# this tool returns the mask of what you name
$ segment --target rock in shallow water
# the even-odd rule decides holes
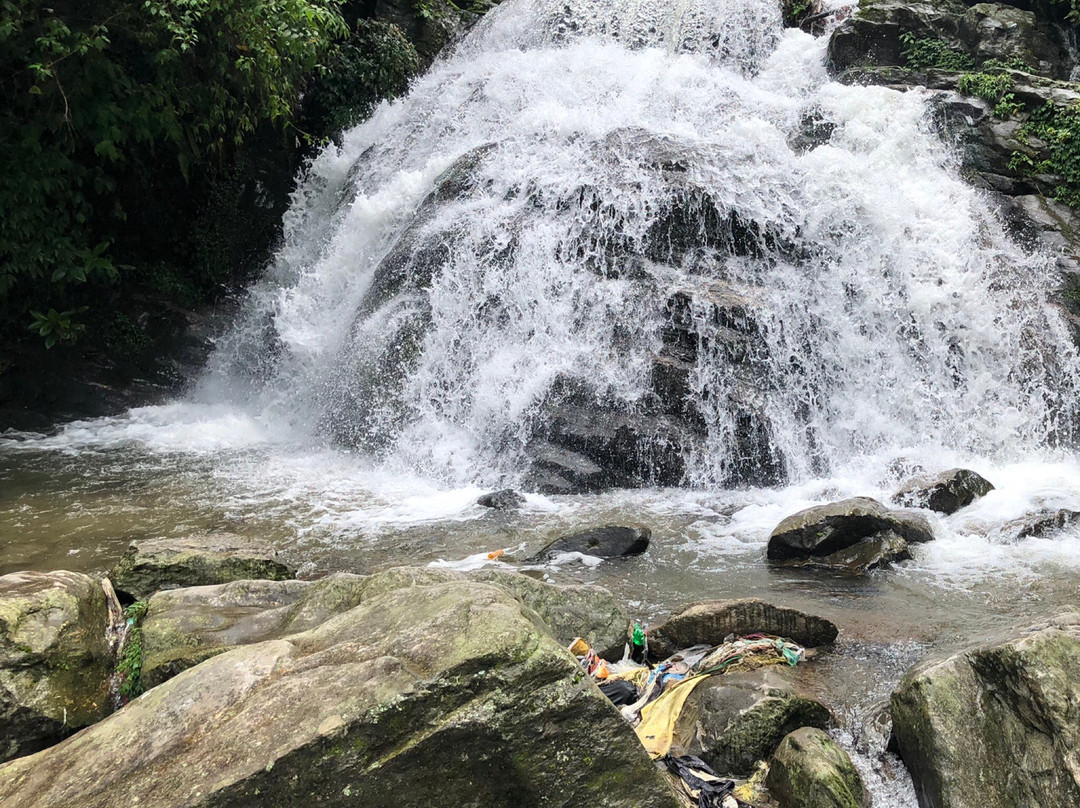
[[[923,661],[905,675],[892,697],[893,736],[911,774],[922,808],[1015,808],[1022,805],[1043,808],[1074,808],[1080,801],[1080,613],[1072,612],[995,642],[948,657]]]
[[[483,507],[491,508],[497,510],[513,510],[525,503],[525,498],[519,493],[512,489],[505,489],[498,491],[486,494],[478,498],[477,504]]]
[[[527,563],[543,563],[551,560],[561,554],[575,552],[602,558],[614,558],[643,554],[648,548],[652,531],[643,527],[606,526],[560,538],[549,544],[544,549],[527,559]]]
[[[229,651],[207,661],[143,695],[106,720],[49,750],[0,766],[0,804],[28,807],[67,805],[126,808],[136,804],[171,806],[413,805],[516,806],[535,803],[556,806],[678,806],[674,795],[620,715],[581,672],[579,664],[535,622],[532,612],[501,588],[481,582],[457,582],[392,589],[310,631]]]
[[[823,730],[807,727],[791,733],[782,741],[771,759],[766,784],[771,794],[785,808],[870,808],[870,799],[860,777],[846,752],[841,748]]]
[[[108,617],[105,595],[100,584],[83,574],[58,571],[49,573],[19,572],[0,577],[0,761],[36,752],[107,716],[113,707],[107,690],[113,663],[106,636]]]
[[[133,542],[114,570],[111,577],[117,589],[140,599],[146,599],[156,591],[178,587],[220,584],[238,580],[255,579],[283,580],[295,578],[295,570],[278,559],[276,551],[255,540],[231,534],[221,533],[204,536],[154,539]]]
[[[908,481],[897,493],[894,498],[897,503],[906,507],[925,508],[948,515],[954,513],[995,489],[991,483],[975,472],[967,469],[955,468],[933,476],[918,477]]]
[[[871,498],[857,497],[806,509],[786,518],[773,531],[768,540],[767,558],[774,561],[809,560],[821,559],[827,564],[828,558],[861,542],[879,540],[879,545],[874,552],[866,550],[869,559],[877,558],[879,564],[889,553],[896,559],[905,557],[906,546],[900,546],[889,534],[908,543],[918,543],[930,541],[934,538],[930,524],[921,514],[892,510]],[[850,560],[846,554],[835,557],[848,563],[859,558],[862,553],[856,551]]]
[[[699,644],[714,645],[722,643],[729,634],[744,635],[758,632],[783,637],[810,648],[832,643],[838,635],[838,629],[831,621],[788,608],[776,606],[755,598],[706,601],[689,605],[673,616],[660,626],[650,631],[648,637],[650,658],[658,661],[684,648]]]

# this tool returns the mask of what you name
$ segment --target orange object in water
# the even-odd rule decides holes
[[[487,553],[487,559],[492,560],[497,559],[504,555],[505,551],[506,550],[500,549]]]

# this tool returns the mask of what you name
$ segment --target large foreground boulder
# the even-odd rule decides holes
[[[770,561],[805,563],[849,569],[868,568],[908,557],[907,543],[927,542],[934,538],[929,522],[922,515],[890,509],[872,498],[857,497],[806,509],[784,519],[773,531],[768,539],[767,556]]]
[[[899,750],[912,776],[921,808],[1014,808],[1018,806],[1074,808],[1080,801],[1080,613],[1071,612],[1009,637],[946,658],[924,661],[907,673],[892,697],[893,731]]]
[[[846,753],[822,730],[806,726],[789,734],[780,744],[771,760],[766,784],[771,794],[785,808],[869,808],[871,803],[860,776]]]
[[[90,808],[129,808],[133,805],[218,807],[322,805],[407,806],[519,806],[524,805],[677,806],[675,797],[623,719],[580,669],[575,659],[544,631],[533,613],[500,587],[480,582],[455,582],[390,590],[307,632],[241,648],[216,656],[143,695],[110,717],[52,749],[0,766],[0,804],[32,808],[73,804]]]
[[[735,671],[712,677],[696,687],[688,699],[680,720],[693,724],[683,731],[690,739],[687,751],[702,758],[716,771],[729,775],[746,776],[752,773],[757,763],[768,758],[787,735],[797,729],[808,726],[826,729],[831,721],[830,711],[817,700],[801,691],[796,680],[800,671],[786,666],[770,666],[748,671]]]
[[[19,572],[0,577],[0,761],[36,752],[105,717],[112,709],[107,686],[113,662],[107,641],[108,615],[105,595],[100,585],[86,575],[65,571],[47,572]]]
[[[621,657],[625,641],[628,618],[612,595],[598,586],[551,584],[510,570],[484,569],[466,573],[432,568],[404,567],[365,577],[339,573],[317,581],[240,581],[222,585],[166,590],[151,596],[142,626],[142,685],[151,688],[204,660],[235,647],[285,637],[315,627],[365,601],[403,587],[473,580],[498,585],[539,615],[557,641],[565,647],[577,636],[584,636],[603,656]]]
[[[117,589],[140,599],[146,599],[156,591],[178,587],[220,584],[238,580],[257,579],[282,580],[295,578],[295,570],[278,559],[276,551],[257,540],[227,533],[220,533],[203,536],[153,539],[133,542],[113,571],[111,577]]]
[[[894,498],[897,503],[907,507],[925,508],[948,515],[952,514],[994,490],[994,486],[979,474],[968,469],[956,468],[931,476],[916,477],[904,484]]]
[[[758,632],[787,638],[803,646],[812,647],[833,643],[838,634],[838,629],[831,621],[789,608],[776,606],[755,598],[703,601],[687,606],[658,627],[648,632],[649,656],[658,661],[684,648],[699,644],[715,645],[723,642],[729,634],[744,635]]]

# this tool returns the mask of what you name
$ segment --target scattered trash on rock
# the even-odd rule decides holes
[[[606,526],[556,539],[533,556],[527,559],[527,563],[545,563],[562,554],[574,553],[601,558],[614,558],[644,554],[649,547],[651,532],[647,527]]]

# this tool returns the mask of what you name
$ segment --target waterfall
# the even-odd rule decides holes
[[[931,128],[925,93],[838,85],[824,72],[824,40],[782,27],[779,7],[770,0],[684,0],[668,5],[628,0],[506,0],[398,100],[327,148],[308,168],[287,216],[284,244],[231,332],[220,341],[196,397],[248,409],[271,422],[366,453],[390,469],[404,469],[453,485],[494,485],[537,471],[565,481],[568,467],[596,466],[614,484],[757,485],[810,478],[862,456],[930,447],[1004,458],[1073,440],[1076,352],[1047,294],[1055,284],[1050,257],[1014,245],[984,195],[963,183],[951,152]]]

